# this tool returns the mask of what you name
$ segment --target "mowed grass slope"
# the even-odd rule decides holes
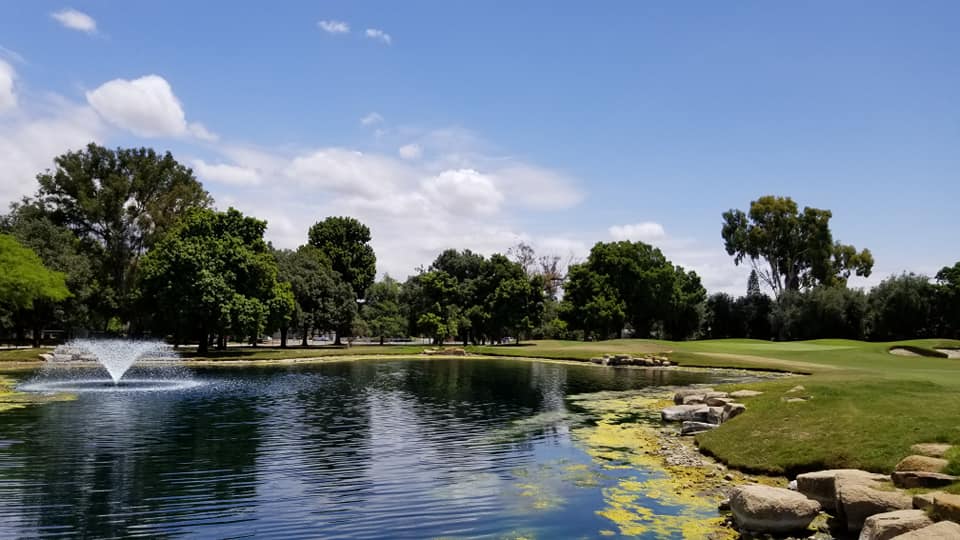
[[[646,340],[613,340],[604,342],[584,343],[552,341],[534,342],[526,346],[479,347],[475,351],[489,354],[584,359],[604,353],[666,353],[681,365],[765,369],[810,374],[806,377],[786,378],[742,386],[766,392],[761,396],[746,399],[747,412],[714,430],[697,436],[701,448],[729,465],[749,471],[788,475],[821,468],[854,467],[888,473],[901,458],[909,454],[909,445],[919,442],[947,442],[960,444],[960,359],[890,355],[890,349],[904,344],[924,352],[939,348],[960,348],[960,341],[940,340],[916,340],[887,343],[872,343],[844,340],[823,340],[779,343],[749,340],[716,340],[685,342]],[[785,403],[787,397],[810,397],[805,403]],[[804,390],[787,394],[796,385],[802,385]]]

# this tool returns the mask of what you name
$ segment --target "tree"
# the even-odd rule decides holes
[[[936,289],[927,276],[906,273],[888,278],[872,289],[869,295],[869,316],[870,338],[881,340],[891,340],[930,337],[934,337],[935,327],[934,317],[936,298]]]
[[[309,244],[319,249],[330,260],[332,268],[350,285],[358,296],[364,294],[373,282],[376,272],[376,259],[373,249],[369,244],[371,237],[369,228],[354,218],[348,217],[330,217],[313,225],[309,231]]]
[[[406,326],[405,320],[401,311],[401,287],[399,283],[387,275],[380,281],[372,285],[367,291],[365,297],[366,301],[362,308],[363,318],[367,324],[367,330],[372,337],[378,337],[382,346],[386,337],[397,337],[405,334]]]
[[[699,329],[703,316],[703,304],[706,298],[706,291],[702,285],[699,276],[693,271],[686,272],[681,266],[675,266],[675,277],[669,307],[663,321],[664,334],[668,339],[677,340],[685,339],[691,336]]]
[[[15,320],[22,321],[41,302],[60,302],[70,295],[63,273],[53,271],[45,267],[37,254],[19,243],[14,237],[6,234],[0,234],[0,297],[0,305],[6,306],[14,315]],[[33,346],[38,347],[42,328],[34,327]],[[15,322],[18,329],[18,337],[22,338],[23,322]]]
[[[751,202],[749,213],[732,209],[723,214],[724,223],[722,233],[727,253],[734,256],[736,265],[747,259],[759,276],[773,291],[778,298],[786,291],[794,291],[818,285],[842,285],[853,272],[859,276],[870,276],[873,264],[872,254],[866,249],[859,252],[852,246],[834,243],[829,226],[831,211],[806,207],[799,213],[796,203],[788,197],[764,196]]]
[[[560,309],[560,316],[570,329],[583,331],[585,339],[605,339],[620,331],[623,327],[626,316],[626,304],[604,277],[591,269],[586,263],[569,267],[564,297]]]
[[[943,267],[936,275],[937,286],[936,293],[936,308],[938,316],[939,336],[960,338],[960,261],[950,267]]]
[[[177,162],[169,152],[161,156],[148,148],[111,150],[92,143],[83,150],[66,153],[54,159],[55,169],[38,175],[39,191],[13,210],[17,212],[20,206],[31,206],[58,226],[66,227],[81,240],[83,249],[96,262],[96,273],[101,280],[100,320],[105,321],[116,315],[127,321],[133,313],[132,303],[139,259],[171,228],[179,216],[190,209],[210,207],[211,199],[190,169]]]
[[[263,238],[266,222],[245,216],[231,207],[227,212],[198,209],[191,210],[142,258],[140,280],[141,300],[158,314],[159,323],[177,336],[192,334],[199,338],[198,353],[207,353],[210,336],[219,335],[218,346],[224,347],[226,333],[231,330],[245,334],[262,331],[261,323],[267,319],[267,306],[276,295],[277,263]]]

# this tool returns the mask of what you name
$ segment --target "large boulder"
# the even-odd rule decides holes
[[[938,443],[919,443],[911,446],[910,450],[915,454],[939,458],[943,457],[952,446],[948,444]]]
[[[691,395],[703,395],[714,390],[711,388],[683,388],[675,392],[674,399],[674,403],[678,405],[683,404],[684,397]]]
[[[729,403],[724,405],[724,409],[721,417],[721,421],[725,422],[741,414],[746,411],[746,406],[742,404],[738,403]]]
[[[960,538],[960,525],[949,521],[942,521],[926,527],[896,536],[891,540],[955,540]]]
[[[895,471],[890,475],[895,486],[906,489],[919,488],[933,488],[946,486],[955,482],[958,478],[954,476],[941,473],[926,472],[920,471]]]
[[[914,494],[912,500],[913,504],[913,508],[926,511],[932,511],[935,496],[942,494],[944,493],[941,491],[935,491],[931,492]]]
[[[865,483],[877,485],[888,480],[887,476],[856,469],[832,469],[821,471],[799,474],[796,479],[798,491],[806,496],[819,502],[828,511],[835,514],[839,506],[837,492],[837,485],[844,482],[851,483]]]
[[[702,405],[675,405],[675,406],[664,408],[661,412],[662,420],[671,422],[686,421],[697,421],[706,422],[709,411],[709,407]]]
[[[683,421],[681,429],[681,435],[692,435],[713,429],[719,426],[717,424],[691,421]]]
[[[858,482],[840,482],[837,488],[839,503],[839,510],[848,531],[856,531],[862,528],[866,519],[872,515],[895,511],[912,509],[912,496],[903,492],[877,489],[867,484]]]
[[[895,471],[919,471],[939,473],[944,471],[949,462],[945,459],[918,455],[912,455],[904,458],[895,466]]]
[[[888,540],[905,533],[932,525],[933,521],[921,510],[902,510],[873,515],[867,518],[858,540]]]
[[[781,488],[759,485],[749,485],[736,488],[730,496],[730,507],[736,522],[740,528],[752,531],[771,533],[785,533],[805,529],[818,514],[821,507],[819,503],[804,496],[797,492]]]
[[[934,496],[933,505],[931,512],[934,517],[941,520],[960,521],[960,495],[944,493],[939,493]]]
[[[730,403],[734,402],[734,398],[724,397],[716,397],[708,396],[705,398],[705,402],[708,406],[717,407],[722,407]]]
[[[682,404],[686,405],[691,404],[704,404],[705,399],[706,399],[704,394],[689,394],[684,396],[682,400]]]

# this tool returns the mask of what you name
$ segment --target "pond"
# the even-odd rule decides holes
[[[432,360],[410,359],[246,368],[195,368],[193,376],[204,385],[174,391],[79,394],[76,400],[37,405],[0,413],[0,537],[301,538],[586,538],[638,534],[619,527],[609,510],[619,485],[651,479],[657,472],[592,450],[588,434],[598,419],[569,396],[714,381],[717,375],[706,372],[613,368],[513,360]],[[670,506],[641,494],[633,507],[648,506],[663,514],[716,516],[709,510]]]

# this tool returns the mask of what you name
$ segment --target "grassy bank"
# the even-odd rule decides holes
[[[912,443],[938,441],[960,444],[960,360],[936,357],[933,348],[958,348],[960,341],[918,340],[890,343],[870,343],[842,340],[777,343],[748,340],[716,340],[692,342],[672,342],[648,340],[614,340],[595,343],[544,341],[518,346],[482,347],[474,349],[477,353],[575,359],[586,359],[606,352],[635,354],[665,352],[682,365],[782,370],[811,375],[800,379],[783,379],[750,385],[766,393],[747,401],[748,412],[715,430],[696,436],[702,449],[732,466],[755,472],[787,474],[827,467],[852,467],[889,472],[899,459],[908,454]],[[803,403],[785,403],[786,392],[800,383],[806,390],[789,395],[812,398]],[[900,356],[889,353],[890,349],[904,344],[920,356]]]

